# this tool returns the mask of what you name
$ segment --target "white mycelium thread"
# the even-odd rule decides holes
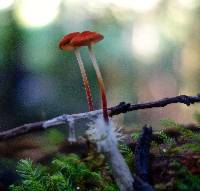
[[[113,122],[110,119],[109,124],[105,123],[105,122],[102,116],[99,116],[98,118],[94,120],[94,123],[89,124],[90,128],[86,131],[86,133],[91,141],[96,143],[97,145],[98,151],[103,151],[102,149],[107,149],[105,150],[104,151],[105,152],[110,148],[106,147],[108,141],[110,141],[115,145],[119,144],[118,143],[118,141],[122,140],[124,137],[120,131],[121,129],[115,127]]]
[[[73,117],[70,117],[66,120],[68,120],[69,127],[69,131],[68,140],[70,143],[76,142],[75,128],[74,121]]]
[[[118,145],[118,141],[124,138],[123,135],[119,132],[121,131],[117,129],[111,119],[109,120],[109,124],[105,123],[105,122],[102,116],[99,116],[98,118],[94,120],[94,122],[86,132],[89,138],[92,142],[96,143],[98,151],[100,151],[104,153],[111,166],[112,169],[112,173],[118,186],[120,190],[121,191],[133,191],[133,184],[134,180],[130,171],[126,163],[117,146]]]

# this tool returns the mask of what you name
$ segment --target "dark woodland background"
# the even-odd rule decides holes
[[[70,32],[88,30],[100,32],[105,36],[104,40],[95,45],[94,49],[105,80],[109,106],[117,105],[121,100],[133,103],[155,100],[180,94],[195,95],[200,89],[199,81],[200,75],[200,24],[199,20],[200,14],[200,2],[196,0],[119,0],[44,0],[40,1],[28,0],[0,0],[0,130],[8,129],[25,123],[43,120],[65,113],[75,113],[87,111],[86,99],[80,73],[76,59],[73,53],[59,50],[58,43],[63,35]],[[153,109],[142,111],[132,112],[125,115],[118,116],[116,120],[120,126],[129,128],[138,127],[145,123],[149,123],[155,128],[159,128],[159,121],[163,118],[170,118],[181,123],[191,123],[193,119],[193,113],[199,110],[199,104],[189,107],[175,104],[162,109]],[[100,107],[100,99],[95,75],[85,47],[81,51],[89,78],[96,108]]]
[[[96,31],[104,35],[104,39],[95,45],[94,49],[105,83],[109,107],[117,105],[121,102],[138,103],[147,102],[180,95],[197,95],[200,91],[200,21],[200,0],[194,0],[36,0],[0,0],[0,132],[25,124],[45,120],[64,114],[86,112],[88,108],[79,68],[73,52],[64,52],[58,48],[59,41],[65,34],[76,31]],[[169,191],[173,190],[188,191],[195,191],[200,190],[200,135],[200,105],[197,103],[188,107],[183,104],[171,104],[163,108],[158,108],[139,110],[112,117],[118,127],[122,127],[127,138],[125,144],[120,143],[119,148],[132,173],[151,185],[158,191]],[[0,190],[6,190],[10,187],[10,191],[25,190],[66,190],[77,190],[79,185],[80,190],[112,190],[118,190],[109,167],[103,155],[97,153],[94,146],[82,135],[86,126],[85,121],[81,120],[75,123],[77,137],[79,141],[73,144],[66,141],[68,137],[68,124],[6,140],[0,142]],[[88,55],[87,48],[83,46],[81,53],[89,79],[96,110],[100,108],[100,96],[95,73]],[[70,170],[68,176],[64,176],[61,172],[63,167]],[[151,129],[146,127],[142,129],[145,123],[153,127],[153,136]],[[147,179],[141,176],[144,169]],[[50,183],[55,181],[59,184],[54,184],[55,188]],[[30,158],[33,162],[29,160],[19,160]],[[61,185],[62,189],[57,189]]]

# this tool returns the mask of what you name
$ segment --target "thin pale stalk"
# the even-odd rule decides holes
[[[102,106],[104,119],[108,124],[109,118],[108,119],[107,103],[106,92],[102,76],[99,68],[97,62],[96,58],[94,54],[91,46],[88,46],[89,54],[90,57],[93,64],[93,66],[95,70],[99,86],[101,93]]]
[[[81,58],[80,52],[78,48],[74,50],[76,56],[80,69],[83,81],[83,82],[85,89],[87,100],[88,105],[89,109],[89,111],[93,111],[94,110],[92,97],[89,84],[85,70],[82,59]]]
[[[118,148],[118,141],[123,139],[123,135],[118,131],[115,125],[110,118],[109,123],[106,123],[102,116],[99,116],[94,122],[86,132],[90,141],[94,142],[97,146],[97,150],[101,152],[105,155],[107,160],[110,164],[112,172],[112,174],[118,186],[120,191],[134,191],[133,186],[134,180],[132,175],[123,157]]]
[[[116,182],[120,190],[121,191],[134,191],[133,185],[134,181],[133,177],[124,159],[117,146],[118,145],[113,144],[112,140],[108,140],[107,142],[107,146],[105,147],[109,147],[109,151],[105,152],[103,152],[107,158],[107,159],[111,166],[112,171],[112,175],[113,175]],[[106,148],[101,148],[104,149],[108,149]]]

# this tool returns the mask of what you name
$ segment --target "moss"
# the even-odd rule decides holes
[[[177,129],[181,127],[182,126],[174,121],[174,120],[166,118],[167,119],[161,119],[160,122],[161,126],[163,126],[165,128],[177,128]]]
[[[90,149],[86,158],[82,159],[77,155],[74,154],[57,156],[51,163],[49,166],[42,166],[38,164],[36,165],[29,160],[21,160],[18,165],[17,170],[18,173],[21,177],[21,182],[18,184],[10,186],[10,191],[38,191],[42,190],[53,191],[65,191],[63,190],[73,191],[77,190],[77,188],[83,191],[117,191],[118,189],[116,184],[114,183],[110,166],[106,163],[105,156],[96,152],[92,144]],[[154,134],[156,138],[151,143],[151,153],[154,158],[152,165],[154,172],[152,175],[153,182],[155,183],[155,189],[159,191],[169,190],[188,191],[195,191],[200,190],[200,177],[194,174],[198,174],[198,160],[200,149],[200,134],[194,132],[169,119],[165,119],[160,122],[166,128],[172,128],[170,129],[162,130]],[[127,163],[130,169],[134,172],[134,153],[126,144],[120,144],[119,148]],[[64,137],[60,136],[55,130],[47,133],[50,144],[59,144]],[[140,133],[135,133],[131,136],[134,142],[138,139]],[[200,125],[200,114],[198,114],[199,123]]]
[[[200,190],[200,176],[194,175],[188,171],[188,169],[183,165],[178,162],[178,161],[175,160],[170,163],[170,167],[174,169],[175,173],[174,186],[174,190],[185,191],[195,191]]]
[[[187,140],[191,139],[192,138],[193,138],[194,133],[191,131],[185,128],[180,128],[179,131],[180,131],[182,135],[181,136]]]
[[[174,154],[178,154],[179,152],[179,154],[187,152],[200,152],[200,145],[195,143],[187,143],[180,146],[177,146],[170,149],[169,153]]]
[[[138,139],[140,135],[140,133],[139,132],[135,132],[131,134],[131,138],[133,139],[133,141],[139,140]]]
[[[122,154],[127,164],[131,170],[134,170],[134,156],[135,156],[133,152],[128,146],[124,144],[120,144],[119,147],[120,151]]]
[[[200,152],[200,145],[195,143],[187,143],[189,144],[185,144],[180,147],[181,150],[184,151],[185,151]]]
[[[200,124],[200,112],[195,112],[193,116],[196,121],[199,126]]]
[[[19,191],[17,190],[26,191],[45,191],[43,190],[50,191],[63,191],[67,190],[69,191],[73,191],[77,190],[77,186],[80,190],[87,191],[91,190],[96,191],[104,190],[108,188],[107,190],[116,191],[118,190],[115,184],[111,182],[109,182],[106,178],[101,175],[101,172],[96,171],[92,171],[87,163],[83,162],[76,154],[71,154],[66,156],[60,156],[53,160],[51,164],[47,167],[42,166],[38,164],[34,165],[31,160],[20,160],[17,166],[17,171],[21,178],[21,183],[14,185],[10,185],[10,191]]]
[[[177,146],[173,148],[172,148],[169,153],[172,154],[177,154],[183,152],[184,150],[181,146]]]

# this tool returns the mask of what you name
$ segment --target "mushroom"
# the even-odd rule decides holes
[[[81,58],[79,47],[81,46],[75,45],[77,46],[70,44],[70,42],[72,39],[80,34],[80,32],[74,32],[66,35],[61,39],[59,45],[60,49],[62,49],[66,51],[74,51],[76,57],[79,65],[83,81],[83,83],[85,88],[86,96],[88,104],[89,110],[90,111],[94,110],[92,98],[89,84],[85,70],[83,62]]]
[[[96,32],[84,31],[76,36],[71,40],[70,45],[75,46],[88,46],[89,55],[96,73],[99,86],[101,93],[102,106],[104,119],[108,124],[109,120],[107,108],[107,101],[105,88],[102,76],[100,70],[98,66],[97,61],[92,48],[92,45],[96,44],[96,43],[104,38],[103,35],[100,34]]]

